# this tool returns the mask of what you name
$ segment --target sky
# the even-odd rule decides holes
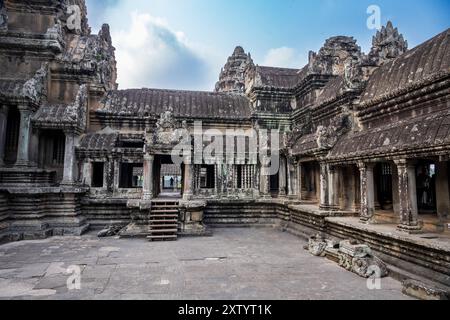
[[[301,68],[306,64],[309,50],[318,51],[329,37],[339,35],[354,36],[365,53],[370,51],[372,38],[376,31],[368,28],[367,21],[371,15],[367,11],[370,5],[376,5],[380,8],[381,22],[384,26],[389,19],[403,33],[411,49],[450,27],[450,0],[234,0],[87,0],[89,20],[93,32],[97,33],[103,22],[110,25],[118,63],[118,81],[120,89],[149,87],[156,88],[198,90],[213,90],[221,69],[238,44],[250,53],[255,63],[261,65],[295,68]]]

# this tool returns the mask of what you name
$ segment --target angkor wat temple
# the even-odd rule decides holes
[[[275,227],[306,237],[320,233],[343,239],[353,239],[367,244],[389,264],[448,285],[450,281],[450,195],[449,188],[450,122],[450,28],[409,51],[407,41],[390,22],[375,34],[371,51],[364,54],[353,37],[340,36],[329,38],[318,52],[310,52],[308,64],[300,69],[273,68],[256,65],[242,47],[237,47],[224,66],[214,92],[202,92],[149,89],[117,89],[115,51],[107,24],[96,35],[92,34],[87,22],[85,0],[1,0],[0,5],[0,241],[13,241],[44,238],[57,235],[80,235],[88,231],[113,226],[125,227],[118,233],[124,237],[142,236],[151,240],[174,239],[183,235],[209,235],[212,227],[249,226]],[[194,124],[200,121],[204,130],[270,130],[280,132],[280,168],[274,175],[266,175],[268,163],[255,160],[251,152],[236,152],[235,161],[197,163],[187,160],[179,166],[172,161],[171,152],[180,140],[195,136]],[[81,10],[80,28],[70,28],[67,23],[69,5],[78,5]]]

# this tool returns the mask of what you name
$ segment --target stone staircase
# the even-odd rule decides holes
[[[178,236],[179,207],[179,202],[171,200],[156,200],[152,202],[152,206],[150,214],[148,218],[149,230],[149,234],[146,238],[150,241],[173,241],[177,240]]]

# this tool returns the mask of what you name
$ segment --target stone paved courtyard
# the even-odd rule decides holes
[[[151,243],[141,240],[97,239],[95,234],[79,237],[54,238],[41,241],[18,242],[0,246],[0,299],[213,299],[409,299],[401,293],[401,283],[389,278],[382,280],[382,290],[369,291],[365,280],[344,270],[328,260],[311,256],[303,247],[306,243],[293,235],[270,229],[216,229],[212,238],[183,238],[176,242]],[[68,278],[67,268],[73,265],[81,266],[81,290],[68,290],[66,283]]]

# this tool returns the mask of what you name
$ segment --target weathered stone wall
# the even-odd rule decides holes
[[[90,225],[91,229],[101,229],[113,225],[127,225],[131,220],[131,210],[127,206],[127,200],[121,199],[116,200],[112,199],[108,200],[104,200],[84,199],[83,202],[82,209],[83,215],[87,220]]]
[[[31,59],[24,59],[24,56],[6,55],[0,54],[1,77],[17,78],[20,79],[28,80],[30,76],[36,73],[36,72],[41,66],[44,61],[45,60],[37,58]]]
[[[8,30],[15,32],[20,32],[35,33],[37,34],[46,32],[48,28],[53,27],[54,23],[54,16],[49,14],[44,14],[36,12],[18,12],[10,10],[8,13]]]
[[[55,235],[79,235],[85,232],[89,227],[85,219],[81,214],[81,193],[65,192],[62,190],[51,190],[25,194],[18,191],[8,196],[8,205],[10,216],[15,218],[9,221],[10,226],[8,232],[9,240],[15,241],[19,240],[38,239],[43,239]]]

